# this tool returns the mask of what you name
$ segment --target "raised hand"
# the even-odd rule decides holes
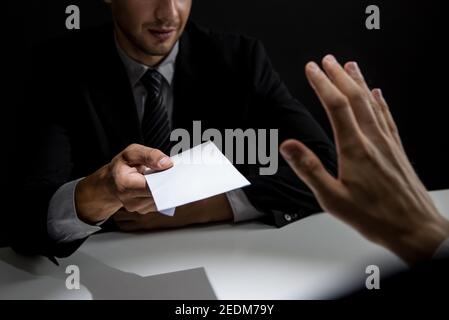
[[[351,61],[343,67],[330,54],[322,60],[323,71],[315,62],[307,63],[306,74],[310,84],[325,108],[332,125],[335,137],[339,163],[338,179],[328,173],[316,155],[301,142],[293,140],[285,141],[280,148],[281,153],[296,173],[313,191],[322,207],[327,211],[352,226],[368,239],[390,249],[410,264],[430,258],[441,243],[449,237],[449,222],[441,216],[412,167],[404,151],[397,129],[381,91],[377,89],[370,91],[356,63]]]

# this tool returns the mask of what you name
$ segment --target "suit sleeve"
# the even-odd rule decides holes
[[[26,81],[26,95],[25,102],[18,117],[20,125],[15,152],[16,165],[17,169],[13,183],[15,208],[11,213],[11,246],[20,253],[32,255],[36,254],[46,256],[53,260],[57,257],[65,257],[70,255],[84,242],[85,238],[80,239],[66,243],[57,242],[50,237],[47,228],[47,216],[50,200],[57,190],[66,183],[74,179],[72,175],[73,164],[70,131],[70,112],[68,108],[67,99],[75,99],[67,93],[67,83],[59,80],[64,78],[58,71],[52,70],[50,66],[58,64],[50,59],[50,54],[46,51],[37,51],[33,56],[32,69]],[[66,71],[63,67],[60,72]]]
[[[274,70],[261,43],[257,41],[253,45],[248,64],[250,65],[252,101],[250,114],[254,116],[254,125],[260,128],[278,129],[279,144],[286,139],[293,138],[301,141],[317,154],[328,171],[335,176],[337,171],[336,156],[334,146],[324,131],[304,106],[300,102],[293,98],[279,76]],[[260,175],[259,168],[252,170],[247,177],[252,184],[244,190],[250,201],[255,207],[267,213],[268,222],[280,227],[315,213],[322,211],[310,189],[297,177],[278,152],[279,165],[277,172],[273,175]]]

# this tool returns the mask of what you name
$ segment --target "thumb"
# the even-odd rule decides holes
[[[151,169],[156,170],[164,170],[169,168],[173,166],[171,159],[161,151],[157,149],[147,147],[142,145],[134,144],[125,149],[122,155],[125,160],[129,166],[137,167],[140,166],[145,166]]]
[[[338,181],[328,173],[319,159],[312,151],[299,141],[295,140],[287,140],[281,144],[280,149],[281,154],[293,170],[309,187],[314,193],[317,198],[325,200],[332,195]]]

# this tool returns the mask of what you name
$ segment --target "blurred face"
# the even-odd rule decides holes
[[[174,45],[181,35],[187,22],[192,4],[192,0],[105,0],[105,2],[110,3],[116,30],[117,38],[121,46],[130,56],[143,63],[149,64],[153,64],[164,57],[169,54]]]

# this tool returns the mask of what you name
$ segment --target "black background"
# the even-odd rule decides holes
[[[238,32],[258,38],[263,41],[274,65],[294,95],[307,106],[327,130],[331,133],[325,114],[305,79],[303,69],[308,60],[317,60],[327,53],[334,53],[340,61],[357,59],[371,86],[381,87],[389,103],[400,130],[405,147],[416,170],[428,188],[433,190],[449,188],[449,144],[447,72],[448,58],[444,44],[447,40],[443,2],[434,0],[420,1],[391,0],[387,1],[332,0],[193,0],[192,18],[203,25],[218,30]],[[15,104],[26,93],[20,85],[21,78],[25,76],[29,55],[27,49],[31,45],[72,31],[65,30],[65,7],[70,4],[77,4],[81,9],[81,29],[101,24],[110,19],[108,8],[101,0],[37,0],[33,1],[16,1],[8,3],[10,21],[6,30],[8,42],[7,51],[15,58],[10,79],[13,107],[2,113],[15,119],[2,126],[9,132],[20,129],[20,110],[14,109]],[[365,8],[370,4],[379,5],[381,12],[381,30],[368,31],[365,27]],[[11,134],[3,134],[6,147],[15,142]],[[13,165],[13,157],[8,157],[9,165]],[[70,61],[65,67],[70,74]]]

